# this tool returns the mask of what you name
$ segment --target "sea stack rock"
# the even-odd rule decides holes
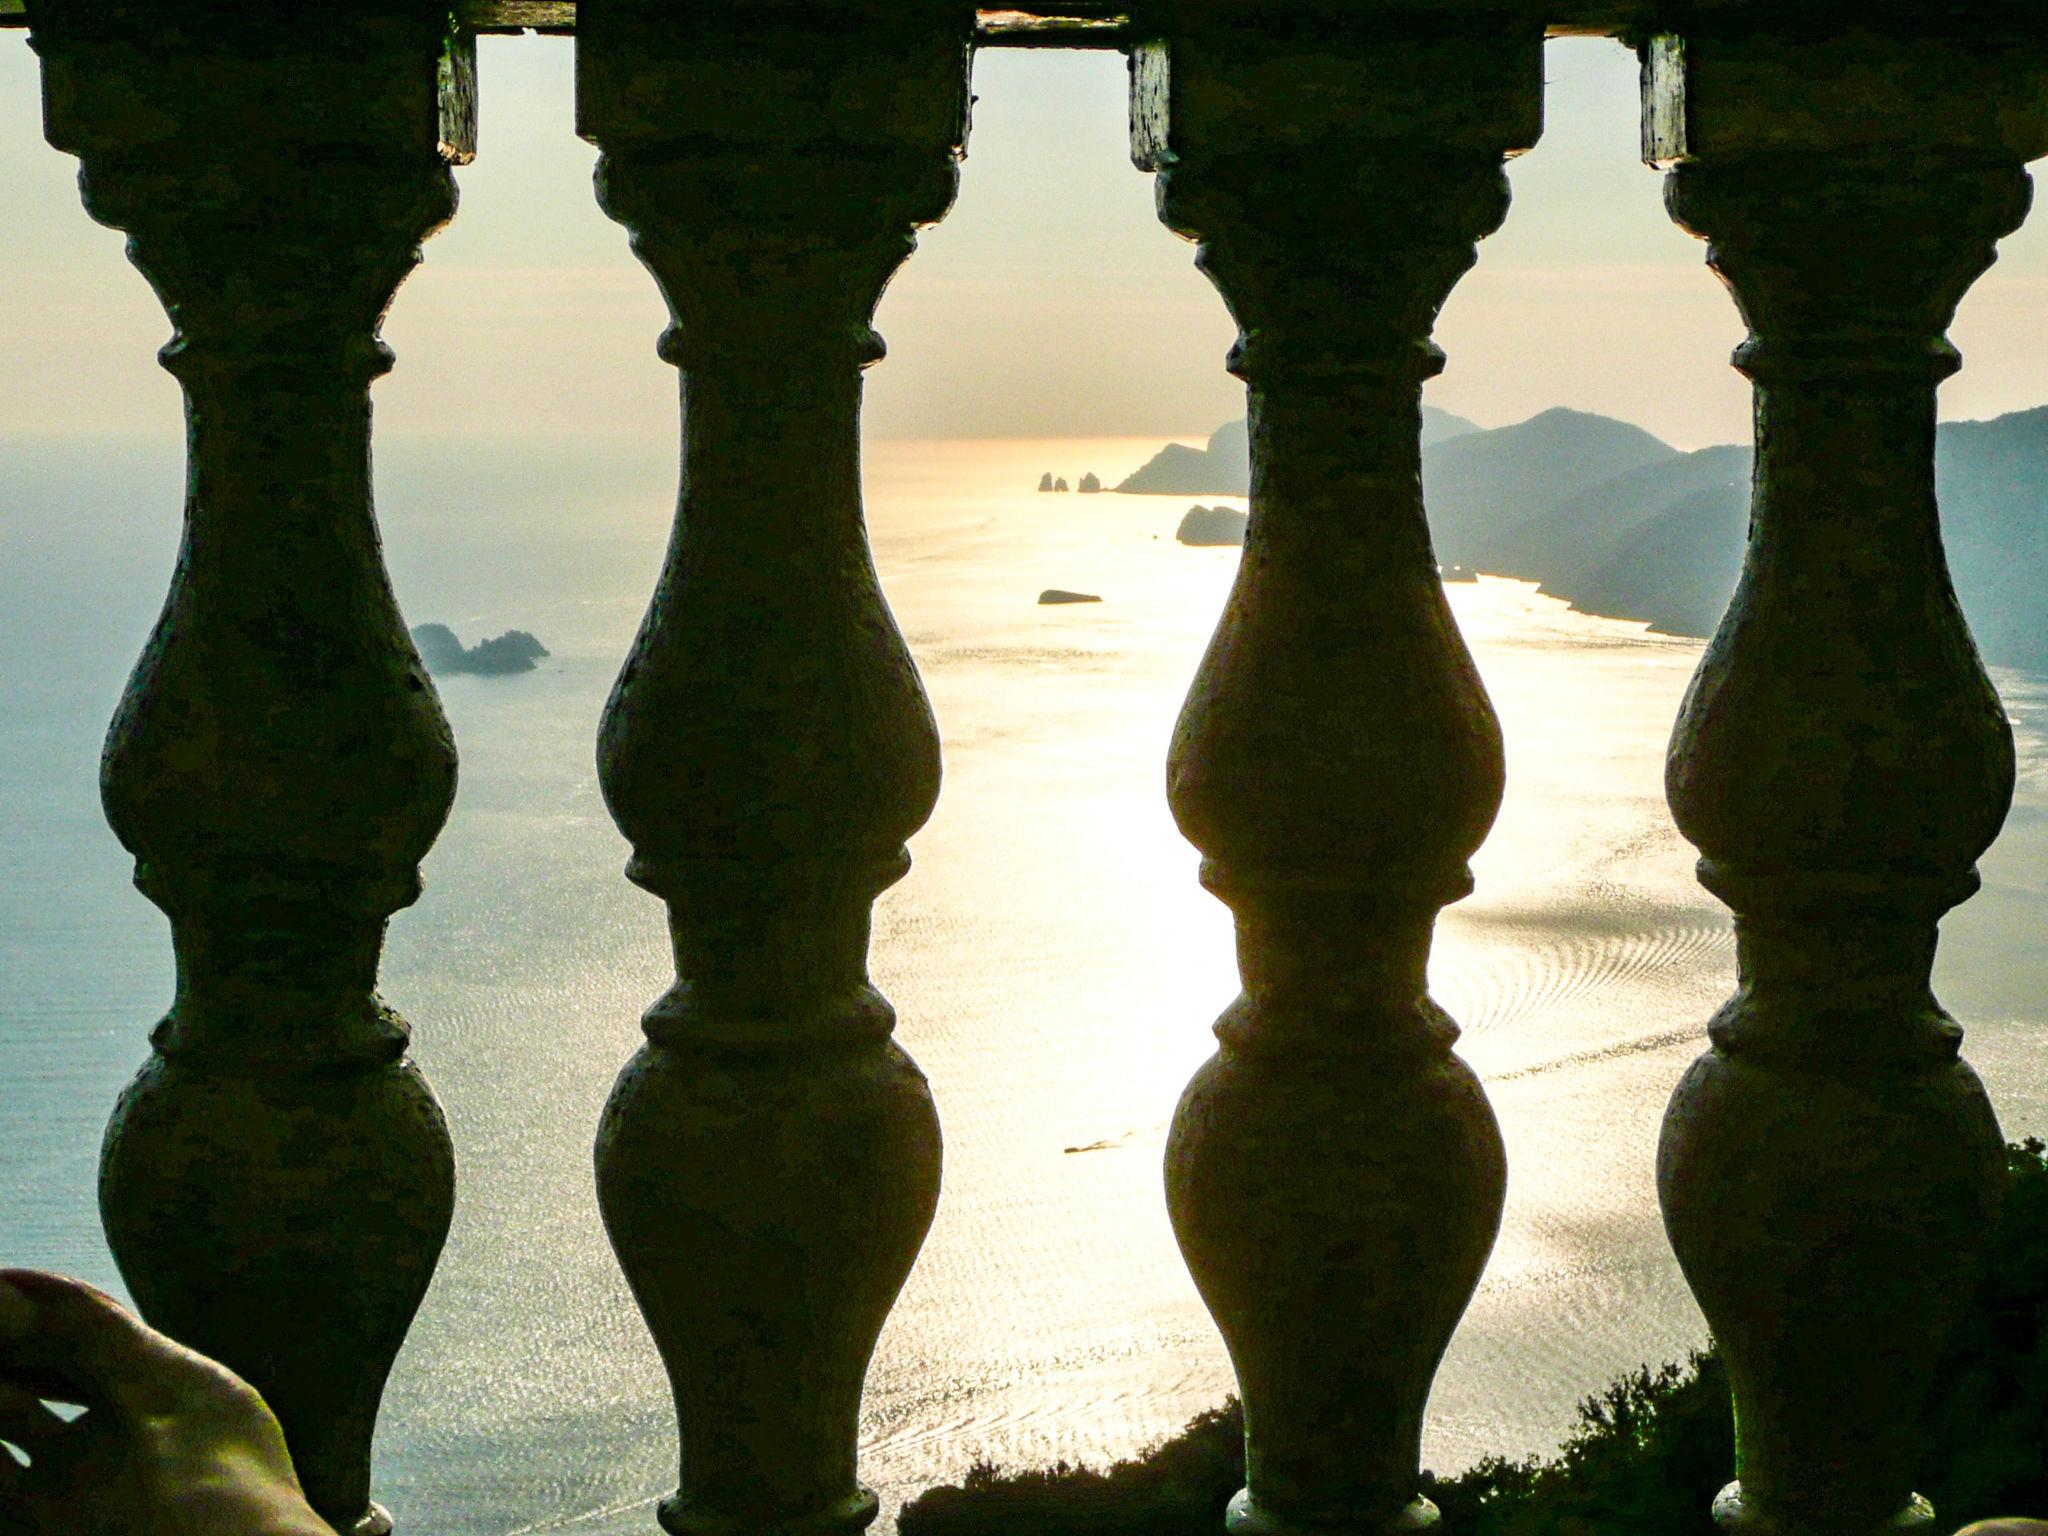
[[[1091,494],[1098,493],[1103,489],[1100,479],[1092,472],[1087,472],[1078,483],[1078,492]]]
[[[1042,476],[1037,488],[1042,493],[1054,491],[1054,477],[1050,472],[1046,472]]]
[[[443,624],[424,624],[411,630],[413,642],[429,672],[438,675],[454,674],[503,675],[535,671],[538,660],[551,654],[533,634],[522,630],[511,630],[471,647],[464,647],[453,631]]]
[[[1045,589],[1038,597],[1038,605],[1055,605],[1085,603],[1098,603],[1103,600],[1099,595],[1083,593],[1061,589]]]
[[[1249,514],[1221,506],[1214,507],[1195,505],[1184,516],[1175,535],[1182,544],[1194,546],[1240,546],[1245,543]]]
[[[1053,490],[1057,492],[1066,492],[1070,489],[1066,480],[1062,477],[1055,480],[1053,486]]]

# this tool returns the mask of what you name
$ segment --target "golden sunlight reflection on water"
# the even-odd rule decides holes
[[[1157,1189],[1164,1129],[1184,1081],[1212,1046],[1206,1026],[1237,991],[1228,915],[1195,884],[1195,862],[1164,809],[1162,757],[1174,714],[1234,573],[1236,550],[1179,547],[1172,530],[1192,498],[1036,494],[1037,477],[1136,463],[1154,444],[885,444],[870,452],[871,524],[890,597],[924,668],[948,746],[946,799],[914,847],[918,867],[879,911],[875,970],[903,1012],[902,1039],[929,1071],[948,1128],[948,1187],[940,1218],[881,1347],[871,1385],[869,1475],[906,1492],[926,1478],[933,1450],[1018,1464],[1123,1452],[1168,1431],[1230,1389],[1227,1361],[1177,1257]],[[1511,742],[1510,798],[1477,865],[1480,894],[1445,915],[1431,972],[1439,997],[1467,1029],[1463,1052],[1492,1083],[1514,1166],[1509,1216],[1483,1291],[1440,1379],[1427,1448],[1435,1466],[1555,1443],[1571,1402],[1642,1356],[1678,1354],[1703,1332],[1657,1239],[1648,1158],[1664,1094],[1723,989],[1729,943],[1725,915],[1698,890],[1662,803],[1661,744],[1698,646],[1570,612],[1520,583],[1487,579],[1449,589]],[[1100,593],[1102,605],[1038,608],[1044,586]],[[1014,488],[962,501],[963,483]]]
[[[1178,547],[1172,529],[1192,498],[1036,494],[1037,476],[1139,463],[1154,443],[885,445],[870,457],[875,541],[890,595],[924,666],[949,746],[947,800],[916,846],[918,871],[883,904],[875,964],[904,1008],[903,1037],[931,1073],[950,1135],[947,1203],[879,1353],[872,1385],[869,1473],[896,1492],[915,1490],[939,1447],[954,1467],[981,1455],[1013,1466],[1122,1453],[1171,1429],[1230,1389],[1227,1360],[1176,1257],[1158,1193],[1158,1162],[1173,1102],[1211,1043],[1205,1026],[1237,990],[1227,914],[1195,885],[1195,859],[1164,810],[1162,762],[1171,722],[1235,570],[1235,550]],[[1635,1364],[1682,1357],[1706,1332],[1665,1246],[1654,1198],[1652,1155],[1665,1098],[1733,981],[1732,931],[1725,911],[1699,888],[1662,798],[1664,740],[1701,644],[1574,611],[1523,582],[1485,578],[1447,591],[1503,723],[1510,769],[1506,804],[1475,864],[1477,894],[1443,914],[1431,966],[1432,990],[1466,1030],[1460,1050],[1486,1080],[1510,1150],[1509,1208],[1487,1275],[1439,1376],[1424,1444],[1427,1464],[1448,1471],[1488,1454],[1550,1450],[1578,1401]],[[1946,925],[1942,994],[1972,1025],[1972,1052],[2013,1135],[2041,1127],[2041,962],[2031,958],[2041,917],[2042,787],[2033,680],[2005,674],[2028,772],[2008,835],[1986,862],[1987,892]],[[1101,594],[1101,606],[1034,607],[1036,590],[1056,586]],[[963,484],[991,486],[988,500],[957,498]],[[931,983],[932,941],[951,954]]]

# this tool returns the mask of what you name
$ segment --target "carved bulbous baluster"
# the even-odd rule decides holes
[[[184,538],[168,599],[114,718],[102,763],[108,821],[136,859],[136,883],[170,918],[177,965],[176,997],[106,1131],[99,1190],[106,1231],[127,1285],[149,1320],[249,1378],[278,1412],[311,1502],[344,1533],[390,1529],[369,1498],[371,1440],[383,1383],[432,1274],[451,1216],[454,1161],[438,1102],[406,1052],[408,1026],[374,991],[386,919],[418,896],[418,866],[450,809],[457,767],[448,728],[394,605],[371,508],[368,383],[390,365],[376,331],[390,297],[455,203],[445,150],[467,140],[465,124],[443,120],[437,76],[454,77],[439,20],[369,15],[300,32],[243,24],[244,11],[45,4],[34,14],[53,143],[81,156],[84,201],[94,217],[130,233],[129,254],[160,294],[177,330],[161,357],[187,393],[189,471]]]
[[[1312,46],[1309,59],[1226,38],[1183,39],[1141,51],[1134,73],[1138,163],[1159,170],[1162,218],[1200,243],[1199,264],[1224,294],[1242,331],[1231,365],[1249,384],[1253,508],[1240,574],[1177,725],[1168,766],[1171,809],[1205,857],[1203,881],[1234,910],[1244,992],[1215,1025],[1220,1048],[1185,1091],[1166,1148],[1168,1205],[1188,1264],[1230,1347],[1245,1409],[1248,1478],[1228,1517],[1234,1532],[1393,1531],[1435,1520],[1417,1489],[1423,1412],[1437,1364],[1478,1281],[1497,1230],[1506,1183],[1503,1145],[1479,1081],[1451,1049],[1459,1031],[1427,993],[1426,966],[1437,911],[1471,890],[1468,864],[1500,804],[1504,771],[1499,726],[1444,598],[1420,493],[1420,390],[1444,361],[1429,337],[1438,310],[1508,206],[1502,154],[1534,142],[1540,108],[1539,37],[1512,26],[1488,36]]]
[[[870,321],[886,282],[953,198],[967,105],[964,19],[819,36],[788,30],[733,36],[591,5],[578,43],[582,129],[604,149],[598,192],[666,294],[674,320],[660,350],[682,372],[683,469],[675,533],[653,600],[605,711],[597,756],[606,801],[634,850],[629,876],[667,902],[678,981],[644,1016],[647,1043],[621,1072],[596,1137],[597,1183],[607,1230],[670,1375],[681,1433],[679,1489],[659,1513],[672,1533],[855,1532],[875,1518],[877,1501],[856,1479],[861,1386],[876,1339],[935,1213],[940,1171],[940,1130],[924,1076],[891,1039],[895,1013],[865,974],[872,900],[909,867],[904,842],[930,815],[939,785],[938,735],[917,673],[879,589],[864,535],[859,469],[861,371],[883,354]]]
[[[1943,142],[1968,131],[1983,93],[1965,83],[1987,60],[1916,42],[1888,75],[1931,69],[1926,115],[1876,127],[1854,108],[1831,120],[1836,52],[1815,44],[1801,69],[1779,70],[1791,45],[1699,42],[1692,55],[1669,37],[1650,50],[1651,155],[1675,165],[1666,192],[1674,218],[1709,241],[1708,262],[1729,286],[1751,330],[1734,361],[1754,381],[1757,452],[1747,561],[1733,601],[1689,688],[1671,744],[1666,781],[1679,828],[1701,850],[1700,878],[1736,915],[1739,986],[1669,1104],[1657,1163],[1660,1196],[1671,1241],[1726,1360],[1735,1399],[1738,1478],[1715,1504],[1725,1525],[1779,1536],[1863,1536],[1932,1519],[1911,1491],[1918,1415],[1947,1331],[1967,1303],[2001,1183],[2001,1133],[1979,1080],[1958,1055],[1961,1031],[1929,990],[1939,917],[1977,888],[1974,862],[1996,835],[2014,790],[2012,734],[1959,611],[1943,555],[1934,487],[1935,387],[1958,363],[1943,334],[1961,297],[2028,206],[2022,159],[1993,134],[1974,145]]]

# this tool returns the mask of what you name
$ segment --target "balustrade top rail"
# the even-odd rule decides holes
[[[2048,38],[2048,7],[2037,0],[1953,0],[1945,5],[1922,0],[1443,0],[1326,0],[1315,6],[1295,0],[1060,0],[1056,3],[978,7],[977,41],[986,46],[1119,47],[1133,34],[1177,28],[1192,20],[1245,18],[1264,12],[1317,12],[1333,18],[1410,17],[1507,14],[1541,16],[1549,34],[1635,36],[1654,29],[1694,25],[1729,18],[1813,31],[1878,24],[1952,32],[1995,28]],[[575,33],[578,0],[460,0],[449,9],[460,25],[479,33]],[[894,0],[823,0],[807,9],[870,14],[889,11]],[[709,13],[726,18],[756,9],[788,8],[790,0],[720,0]],[[0,27],[25,27],[29,0],[0,0]]]

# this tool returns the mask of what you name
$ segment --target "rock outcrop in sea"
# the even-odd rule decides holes
[[[1200,546],[1240,546],[1244,544],[1248,525],[1248,514],[1227,507],[1195,505],[1183,516],[1175,536],[1182,544]]]
[[[1102,484],[1098,476],[1091,471],[1082,475],[1077,488],[1078,492],[1088,494],[1099,493],[1102,489]]]
[[[1060,589],[1045,589],[1038,597],[1038,605],[1055,605],[1085,603],[1099,603],[1103,599],[1098,595]]]
[[[445,625],[430,623],[415,627],[411,632],[413,642],[430,673],[438,675],[466,674],[487,675],[506,675],[533,671],[539,660],[551,654],[532,633],[516,629],[465,648],[454,632]]]

